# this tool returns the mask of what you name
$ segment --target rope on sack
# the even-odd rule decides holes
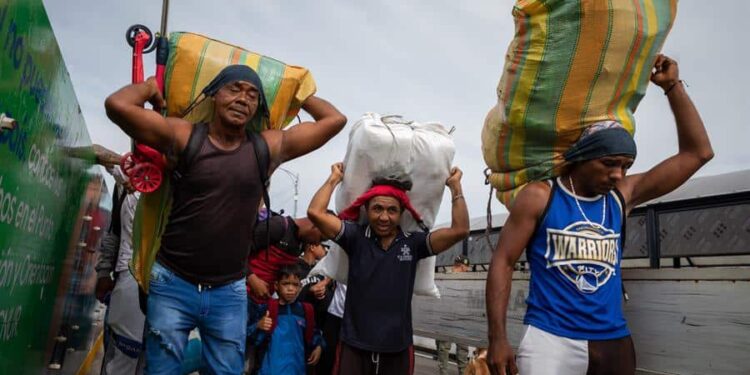
[[[189,114],[199,105],[209,97],[203,93],[201,93],[189,104],[187,108],[184,109],[180,115],[181,118],[184,118]]]
[[[389,165],[393,165],[393,163],[395,156],[395,151],[398,145],[398,140],[389,123],[386,122],[386,119],[393,117],[401,118],[395,114],[390,116],[385,116],[381,117],[381,121],[386,128],[392,136],[393,141],[391,145],[391,151],[389,154]]]
[[[486,209],[486,219],[485,238],[490,249],[490,251],[494,251],[497,244],[493,244],[490,238],[492,227],[492,211],[491,204],[493,196],[494,187],[490,183],[490,176],[491,172],[490,168],[485,168],[484,172],[485,178],[485,185],[489,185],[489,191],[487,204]],[[498,240],[499,243],[499,237]]]

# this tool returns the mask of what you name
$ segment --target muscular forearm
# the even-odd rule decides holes
[[[145,83],[134,84],[126,86],[109,96],[105,101],[105,107],[108,117],[119,126],[128,125],[132,122],[133,112],[143,110],[145,104],[152,95],[155,88],[144,82]]]
[[[447,228],[443,228],[431,233],[430,238],[430,245],[433,256],[447,250],[452,246],[467,237],[469,233],[469,223],[468,212],[465,201],[461,194],[461,189],[460,186],[456,188],[451,187],[452,199],[451,227]]]
[[[456,241],[460,241],[468,236],[470,228],[468,211],[465,199],[462,193],[462,187],[459,185],[450,187],[451,192],[452,206],[451,228],[455,231],[457,237]]]
[[[685,89],[684,84],[678,82],[669,90],[668,97],[669,103],[674,115],[677,126],[679,150],[680,153],[689,153],[695,155],[703,164],[713,157],[713,151],[703,122],[696,108]]]
[[[511,288],[513,267],[504,259],[495,255],[491,263],[486,284],[486,305],[488,316],[488,334],[490,342],[497,342],[507,340],[506,321],[507,313],[507,309]]]
[[[96,159],[96,163],[101,165],[108,169],[113,167],[115,165],[119,164],[121,159],[121,155],[98,144],[93,144],[92,146]]]
[[[290,128],[289,130],[282,132],[283,136],[281,151],[279,155],[282,162],[291,160],[317,149],[322,146],[342,130],[346,123],[346,117],[341,114],[334,106],[322,99],[315,97],[310,97],[304,103],[302,108],[312,116],[315,120],[314,122],[306,122]]]
[[[321,218],[328,214],[328,206],[333,192],[338,182],[330,178],[329,178],[315,194],[312,199],[308,209],[308,218],[317,226],[322,225]]]
[[[158,102],[157,110],[165,104],[154,83],[148,82],[126,86],[108,97],[105,102],[106,115],[127,134],[136,141],[164,151],[169,147],[174,135],[172,127],[166,127],[166,120],[158,111],[146,109],[144,105],[148,102]]]
[[[316,96],[312,96],[303,103],[302,108],[303,109],[312,116],[314,120],[319,121],[326,118],[339,117],[344,117],[332,104],[327,101]]]
[[[111,101],[120,102],[142,108],[148,100],[159,89],[147,82],[142,82],[135,84],[131,84],[123,87],[108,97],[107,102]]]
[[[346,123],[346,117],[341,113],[330,103],[320,98],[314,96],[306,100],[302,108],[312,116],[315,120],[314,128],[310,129],[310,136],[312,140],[317,140],[313,147],[316,149],[332,138],[342,130]]]

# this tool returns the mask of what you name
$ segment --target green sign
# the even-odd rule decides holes
[[[0,0],[0,118],[6,118],[2,123],[8,126],[15,120],[15,130],[0,129],[0,374],[39,373],[48,366],[51,339],[58,333],[50,331],[58,295],[63,296],[68,292],[60,288],[63,265],[80,234],[79,214],[84,193],[90,178],[88,173],[93,161],[93,154],[87,151],[90,141],[72,85],[48,18],[41,0]],[[64,314],[58,306],[58,315]]]

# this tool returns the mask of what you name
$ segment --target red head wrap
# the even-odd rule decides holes
[[[414,219],[418,222],[422,222],[421,217],[411,204],[410,200],[406,192],[393,186],[387,185],[375,185],[356,199],[351,205],[339,214],[339,217],[343,220],[357,220],[359,217],[360,207],[374,197],[379,196],[389,196],[395,198],[400,201],[404,208],[409,211]]]

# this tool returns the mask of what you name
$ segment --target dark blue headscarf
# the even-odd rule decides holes
[[[591,160],[606,156],[619,155],[629,156],[635,158],[637,154],[637,149],[633,137],[618,123],[614,121],[605,121],[593,125],[585,130],[579,139],[564,155],[564,159],[568,162],[574,162]]]
[[[259,90],[259,99],[258,108],[251,122],[258,118],[259,113],[262,118],[268,119],[270,117],[268,107],[264,93],[261,80],[257,73],[251,67],[244,65],[229,65],[220,71],[217,75],[202,91],[204,95],[213,97],[221,88],[228,84],[238,81],[243,81],[251,83]]]

